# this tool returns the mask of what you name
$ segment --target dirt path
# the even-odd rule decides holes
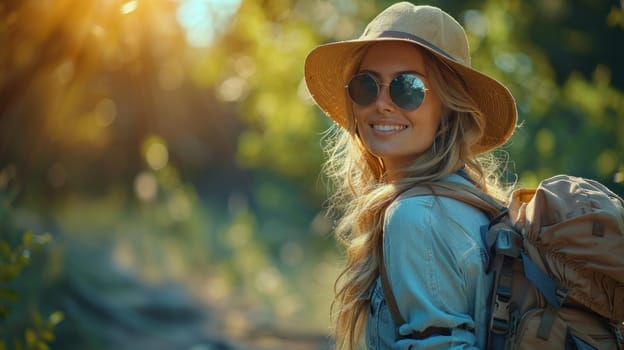
[[[238,350],[242,349],[257,350],[324,350],[330,348],[327,336],[299,329],[277,329],[269,326],[251,330],[242,335],[230,336],[224,327],[224,312],[228,312],[228,305],[209,305],[194,299],[185,286],[172,282],[164,282],[156,284],[146,284],[130,272],[121,269],[115,265],[106,249],[81,248],[67,250],[65,273],[48,293],[47,300],[53,305],[59,305],[66,318],[57,328],[56,339],[51,349],[93,349],[134,350],[139,349],[162,350]]]

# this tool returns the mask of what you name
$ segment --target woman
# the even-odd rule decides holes
[[[488,299],[492,281],[485,271],[487,256],[480,234],[480,227],[488,222],[488,218],[476,208],[452,199],[434,196],[398,197],[403,191],[420,184],[438,181],[456,182],[475,187],[500,198],[501,190],[493,180],[496,176],[493,162],[487,162],[489,169],[482,164],[481,157],[507,140],[515,129],[516,111],[514,99],[502,84],[470,67],[470,55],[465,31],[453,18],[438,8],[402,2],[391,6],[371,21],[359,39],[316,46],[305,60],[305,77],[308,89],[317,104],[338,125],[328,136],[328,159],[325,169],[336,188],[331,204],[342,214],[336,226],[337,239],[346,247],[347,259],[346,266],[336,282],[336,294],[332,308],[335,319],[335,335],[338,349],[356,349],[365,328],[367,347],[372,349],[445,348],[484,348],[487,340],[488,316]],[[380,280],[382,260],[403,322],[393,321]]]

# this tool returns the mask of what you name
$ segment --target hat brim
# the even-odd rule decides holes
[[[512,134],[516,126],[517,112],[514,98],[506,87],[495,79],[488,76],[468,66],[457,62],[422,42],[402,38],[380,37],[375,39],[363,40],[359,39],[332,43],[318,46],[309,53],[305,61],[305,81],[311,96],[321,109],[340,126],[346,128],[348,124],[350,102],[347,97],[345,86],[351,74],[355,71],[358,60],[365,48],[372,43],[383,41],[402,41],[415,44],[431,52],[439,59],[445,62],[461,76],[469,93],[478,105],[485,118],[485,126],[483,136],[472,150],[477,154],[485,153],[505,143]]]

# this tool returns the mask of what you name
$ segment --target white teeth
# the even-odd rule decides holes
[[[379,131],[396,131],[401,130],[407,128],[407,126],[403,125],[379,125],[375,124],[371,126],[376,130]]]

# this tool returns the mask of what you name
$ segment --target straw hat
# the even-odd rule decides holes
[[[346,127],[350,112],[350,101],[347,97],[345,89],[348,80],[357,68],[358,59],[369,44],[381,41],[404,41],[416,44],[432,53],[439,59],[445,62],[462,77],[469,93],[477,103],[487,119],[484,134],[473,151],[478,154],[491,150],[504,143],[512,134],[516,124],[517,114],[514,98],[506,87],[496,80],[472,68],[470,64],[470,54],[467,37],[461,25],[449,15],[440,9],[432,6],[416,6],[407,2],[400,2],[389,7],[370,22],[361,36],[357,39],[332,43],[318,46],[310,52],[305,61],[305,79],[310,94],[321,109],[342,127]]]

